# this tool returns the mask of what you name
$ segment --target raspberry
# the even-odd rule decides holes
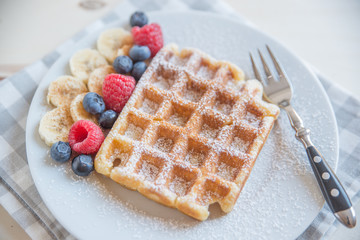
[[[119,74],[110,74],[105,77],[103,84],[102,90],[103,94],[103,98],[107,108],[115,111],[116,112],[120,113],[130,97],[134,89],[136,84],[135,80],[132,76],[128,76]]]
[[[70,130],[68,138],[69,139],[69,143],[72,149],[77,152],[83,154],[93,154],[97,152],[105,138],[99,126],[92,122],[88,120],[79,120],[73,124]]]
[[[154,23],[148,25],[146,25],[140,28],[141,27],[136,26],[132,28],[132,33],[134,40],[135,44],[144,46],[148,46],[151,52],[151,57],[154,57],[159,50],[163,47],[163,38],[161,28],[158,24]]]

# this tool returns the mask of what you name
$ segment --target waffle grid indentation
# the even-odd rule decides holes
[[[130,188],[137,189],[143,194],[163,204],[176,207],[180,210],[198,219],[203,218],[194,213],[196,206],[207,208],[210,203],[218,202],[224,211],[228,211],[232,208],[257,156],[249,154],[251,148],[261,149],[254,140],[269,132],[271,128],[261,130],[263,118],[269,115],[262,103],[261,98],[257,99],[249,90],[246,83],[239,87],[235,91],[229,90],[229,82],[234,81],[234,73],[229,73],[229,65],[214,60],[195,51],[184,50],[180,53],[164,49],[153,60],[147,71],[141,79],[141,83],[135,91],[132,102],[126,106],[121,115],[126,117],[128,123],[121,123],[121,117],[116,124],[125,126],[118,136],[131,147],[131,151],[127,151],[129,161],[120,162],[117,166],[109,168],[126,168],[127,172],[113,172],[113,179],[127,186],[134,182]],[[137,148],[137,156],[132,156]],[[156,194],[154,189],[159,189]],[[258,110],[259,106],[263,109]]]

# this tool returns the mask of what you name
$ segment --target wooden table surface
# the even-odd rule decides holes
[[[319,0],[315,1],[309,0],[295,0],[291,1],[285,0],[224,0],[242,15],[257,25],[260,29],[276,38],[295,53],[317,69],[325,76],[337,83],[350,92],[360,97],[360,0]],[[102,7],[90,10],[85,8],[87,0],[56,0],[50,1],[42,0],[22,1],[0,0],[0,79],[12,74],[42,57],[90,23],[107,13],[113,7],[122,2],[114,0],[97,0]],[[7,213],[4,209],[0,206],[0,239],[30,239],[27,235]],[[341,226],[336,231],[330,239],[360,239],[360,223],[356,228],[351,230]],[[356,210],[360,215],[360,204],[356,204]]]

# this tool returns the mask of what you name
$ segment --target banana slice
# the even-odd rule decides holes
[[[63,105],[69,107],[70,104],[73,99],[78,95],[82,93],[87,92],[87,88],[85,84],[82,82],[71,76],[61,76],[51,83],[48,90],[47,101],[57,107]]]
[[[72,74],[76,77],[81,80],[85,83],[87,83],[90,73],[95,69],[99,67],[108,65],[107,61],[106,60],[97,50],[91,49],[83,49],[78,51],[71,57],[70,62],[70,69]]]
[[[90,92],[94,92],[102,96],[102,87],[104,79],[108,74],[115,73],[115,71],[112,66],[104,66],[94,70],[90,75],[88,83],[88,85],[87,85]]]
[[[84,109],[83,104],[83,100],[84,96],[88,93],[82,93],[75,97],[71,103],[70,108],[70,110],[71,116],[74,122],[78,121],[79,120],[89,120],[97,124],[97,120],[96,116],[89,113]]]
[[[99,37],[97,41],[97,48],[100,53],[101,53],[111,64],[118,55],[118,50],[122,48],[124,46],[128,45],[132,46],[133,44],[133,38],[130,32],[127,31],[121,28],[117,28],[113,29],[109,29],[103,32]]]
[[[124,55],[128,56],[129,54],[130,49],[132,48],[133,44],[125,44],[127,45],[123,45],[119,50],[118,48],[117,55],[118,56]],[[114,60],[116,58],[115,56]]]
[[[68,138],[69,131],[73,123],[74,123],[70,113],[69,106],[60,106],[46,113],[42,118],[40,122],[39,129],[39,133],[42,140],[44,140],[47,145],[50,146],[58,141],[62,141],[67,142]]]

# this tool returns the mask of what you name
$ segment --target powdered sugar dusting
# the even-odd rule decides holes
[[[261,121],[256,115],[248,111],[247,112],[244,118],[250,126],[251,125],[255,127],[258,127]]]
[[[203,94],[203,92],[197,90],[191,89],[187,89],[184,94],[184,98],[193,102],[198,102],[201,98]]]
[[[200,199],[199,199],[201,204],[203,205],[207,205],[208,204],[214,200],[216,199],[220,199],[220,195],[218,193],[211,191],[208,191],[204,192]]]
[[[205,158],[205,154],[200,152],[194,151],[192,148],[187,154],[185,158],[185,161],[189,162],[196,167],[200,167],[203,162]]]
[[[129,158],[130,155],[128,154],[130,153],[122,152],[118,154],[115,154],[120,158],[122,162],[126,162]]]
[[[249,142],[244,140],[241,138],[235,136],[230,146],[231,149],[236,151],[245,152],[246,152],[248,148],[250,143]]]
[[[169,153],[170,152],[172,148],[174,143],[173,144],[173,140],[168,138],[163,137],[159,137],[161,138],[158,138],[154,145],[154,147],[163,152]]]
[[[172,181],[169,185],[169,189],[173,192],[177,194],[178,196],[182,196],[186,194],[187,191],[191,185],[191,182],[187,181],[181,177],[175,176]]]
[[[212,79],[214,75],[214,71],[213,71],[207,66],[201,66],[196,74],[196,76],[200,77],[206,80],[210,80]]]
[[[140,110],[151,115],[154,115],[156,112],[159,106],[159,104],[157,104],[157,103],[146,98],[145,98],[143,102],[142,103],[141,107],[138,109]]]
[[[217,173],[216,174],[221,177],[227,180],[232,181],[234,178],[237,172],[238,172],[236,168],[233,167],[222,162],[221,161],[217,169]]]
[[[241,84],[238,83],[233,80],[229,80],[228,82],[227,80],[226,87],[226,88],[230,89],[234,91],[238,91],[241,87]]]
[[[144,176],[146,180],[151,181],[153,182],[156,178],[159,173],[159,168],[156,166],[144,160],[139,171],[139,175]]]
[[[110,158],[113,164],[113,167],[117,167],[118,166],[123,165],[128,161],[130,154],[126,152],[123,152],[117,149],[115,149],[113,155],[111,155],[111,158]]]
[[[217,135],[220,130],[221,129],[217,129],[212,127],[207,124],[203,124],[201,129],[200,134],[201,135],[204,137],[208,138],[209,140],[213,140],[215,139]]]
[[[169,90],[174,83],[176,81],[172,78],[165,78],[161,76],[158,76],[153,84],[155,86],[161,89],[168,90]]]
[[[220,101],[216,101],[216,102],[214,106],[214,110],[215,110],[223,114],[228,115],[229,115],[232,108],[232,106],[230,104],[221,102]]]
[[[126,130],[124,135],[127,137],[128,137],[135,140],[140,140],[141,136],[142,137],[144,130],[142,128],[138,127],[133,124],[129,124]]]
[[[176,112],[170,116],[168,120],[169,123],[179,126],[185,126],[186,122],[187,122],[188,118],[183,115],[180,115],[180,114]]]
[[[188,59],[186,58],[181,58],[175,55],[174,55],[169,59],[169,63],[170,63],[176,66],[185,66],[187,62]]]

